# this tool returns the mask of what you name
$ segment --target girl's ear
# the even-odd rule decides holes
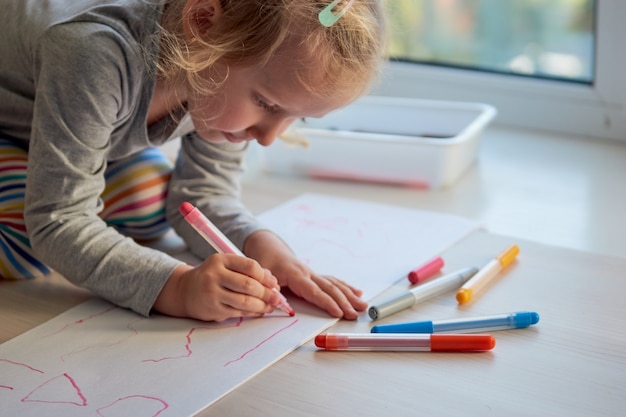
[[[195,37],[200,37],[204,34],[215,28],[222,16],[222,8],[219,0],[188,0],[185,5],[182,12],[183,28],[186,38],[191,40]]]

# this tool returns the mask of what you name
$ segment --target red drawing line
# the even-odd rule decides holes
[[[301,204],[295,205],[293,208],[294,212],[295,211],[311,212],[315,210],[308,204],[302,203]]]
[[[52,333],[45,336],[43,337],[49,337],[57,334],[75,325],[84,323],[86,321],[109,312],[112,310],[118,308],[115,306],[111,306],[105,310],[75,321],[67,324],[60,329]]]
[[[278,330],[271,335],[264,339],[254,347],[245,352],[239,357],[235,359],[229,361],[224,364],[224,367],[229,366],[229,365],[242,359],[250,353],[257,349],[271,339],[276,336],[280,333],[296,324],[300,319],[296,319],[286,326]]]
[[[146,359],[141,362],[156,362],[154,363],[160,362],[166,360],[178,359],[190,357],[193,352],[191,348],[191,337],[194,332],[198,329],[216,329],[212,325],[211,327],[207,326],[201,326],[199,327],[194,327],[190,329],[186,336],[187,341],[185,345],[186,354],[181,355],[177,356],[164,357],[159,359]],[[243,321],[243,317],[239,317],[236,323],[232,326],[225,326],[219,328],[232,327],[239,327]]]
[[[60,358],[62,362],[65,362],[65,358],[68,356],[87,351],[92,349],[99,348],[105,348],[120,344],[125,341],[137,335],[138,331],[132,326],[133,323],[138,321],[145,320],[145,318],[141,317],[135,320],[134,320],[126,325],[127,329],[131,330],[131,334],[120,339],[119,340],[107,343],[96,344],[83,347],[62,355]]]
[[[169,404],[163,400],[159,398],[155,397],[140,395],[131,395],[129,396],[119,398],[112,403],[106,406],[100,408],[96,410],[96,411],[99,416],[106,417],[101,411],[114,406],[118,403],[126,400],[135,398],[144,399],[160,402],[164,406],[151,417],[156,417],[162,412],[169,407]]]
[[[25,367],[30,370],[43,374],[44,374],[44,372],[40,370],[23,363],[21,363],[6,359],[1,359],[0,357],[0,362],[6,362],[15,365]]]
[[[2,385],[0,385],[0,389],[4,389],[13,390],[14,388],[14,387]]]
[[[299,223],[301,227],[308,228],[324,230],[335,230],[339,227],[350,223],[349,219],[341,218],[334,218],[321,220],[317,220],[306,218],[295,219],[295,222]]]
[[[79,406],[87,406],[87,401],[74,379],[66,373],[63,374],[48,380],[38,386],[34,389],[21,400],[23,402],[31,402],[50,403],[50,404],[54,403],[71,404]],[[65,377],[74,389],[76,393],[81,399],[81,403],[73,401],[57,401],[47,400],[29,399],[34,393],[46,385],[51,383],[57,379],[62,377]]]

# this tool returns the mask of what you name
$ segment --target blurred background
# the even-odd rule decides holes
[[[390,19],[391,38],[390,57],[395,60],[426,64],[559,80],[580,83],[592,83],[594,78],[595,0],[384,0]]]

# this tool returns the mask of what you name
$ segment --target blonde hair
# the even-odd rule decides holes
[[[385,20],[380,0],[356,0],[345,14],[330,27],[323,26],[318,19],[319,12],[329,5],[330,1],[308,0],[220,0],[222,10],[219,22],[219,30],[208,30],[203,33],[193,33],[191,42],[186,42],[183,33],[182,12],[187,0],[172,0],[162,22],[164,28],[160,38],[161,52],[158,68],[160,77],[172,81],[186,79],[193,90],[203,94],[216,94],[224,79],[207,79],[205,70],[218,63],[230,66],[250,66],[267,64],[287,44],[296,46],[297,54],[289,60],[302,86],[314,95],[333,97],[339,94],[352,100],[364,93],[378,76],[385,52],[386,42]]]

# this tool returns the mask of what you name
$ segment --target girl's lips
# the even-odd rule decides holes
[[[239,138],[232,134],[233,133],[226,132],[222,132],[223,135],[225,139],[229,142],[234,143],[238,143],[243,142],[249,140],[249,138]]]

